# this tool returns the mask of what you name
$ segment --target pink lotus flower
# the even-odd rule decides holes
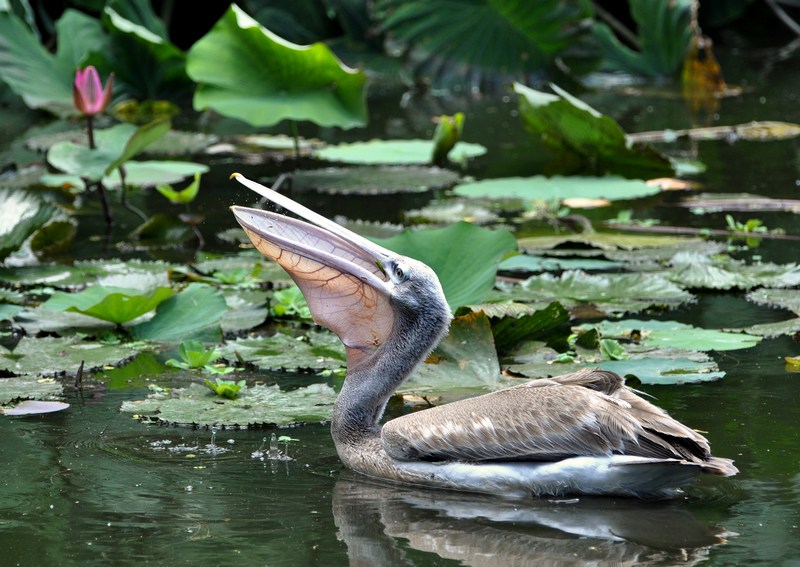
[[[82,114],[86,116],[93,116],[104,111],[110,102],[111,98],[114,77],[113,72],[110,76],[104,89],[100,80],[98,72],[94,66],[89,66],[84,69],[77,69],[73,86],[73,97],[75,108]]]

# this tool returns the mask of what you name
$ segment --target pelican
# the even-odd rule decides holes
[[[425,264],[385,249],[278,193],[236,173],[230,177],[304,220],[264,210],[235,206],[231,210],[257,249],[283,267],[302,290],[316,322],[337,334],[347,350],[347,375],[333,410],[331,429],[338,456],[346,467],[368,477],[415,486],[517,497],[577,495],[618,495],[655,498],[674,496],[700,472],[728,477],[738,472],[731,460],[712,456],[708,440],[638,395],[613,372],[588,369],[552,378],[535,380],[484,395],[439,406],[380,423],[389,398],[447,333],[452,316],[436,274]]]

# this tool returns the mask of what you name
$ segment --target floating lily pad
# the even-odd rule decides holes
[[[464,222],[460,222],[442,229],[411,231],[407,231],[390,239],[375,240],[381,245],[401,254],[415,258],[425,263],[435,271],[441,283],[451,309],[461,306],[480,302],[493,286],[496,278],[497,267],[504,256],[516,251],[517,245],[515,238],[507,231],[493,231]]]
[[[160,304],[172,296],[174,292],[170,287],[162,287],[148,292],[127,288],[109,287],[94,285],[78,293],[55,292],[41,307],[55,311],[68,311],[75,312],[118,324],[129,322],[153,310]]]
[[[420,209],[407,210],[404,214],[405,221],[416,222],[422,222],[446,225],[462,221],[480,225],[494,223],[500,219],[499,214],[473,200],[465,199],[449,199],[441,201],[434,202]]]
[[[620,262],[615,262],[603,259],[581,258],[574,259],[564,258],[550,258],[537,255],[520,254],[506,259],[499,265],[499,269],[505,271],[539,272],[550,271],[577,270],[588,270],[605,271],[620,268],[626,264]]]
[[[224,315],[227,311],[227,305],[223,295],[219,290],[203,284],[192,283],[188,285],[184,290],[160,304],[153,318],[130,328],[132,335],[138,339],[155,341],[178,342],[192,339],[216,342],[221,338],[220,324]]]
[[[71,288],[86,285],[96,282],[99,277],[124,274],[135,276],[150,273],[165,273],[171,265],[163,262],[149,262],[138,260],[122,261],[114,258],[102,261],[76,261],[73,265],[50,264],[16,267],[0,267],[0,280],[24,286],[50,286],[60,288]]]
[[[53,206],[43,201],[32,193],[22,190],[0,189],[0,262],[11,253],[19,249],[25,240],[51,218],[55,210]]]
[[[0,407],[0,414],[10,416],[33,415],[56,412],[68,408],[70,404],[64,402],[52,401],[25,400],[11,407]]]
[[[146,151],[149,154],[162,155],[190,155],[199,153],[210,146],[218,142],[219,138],[212,134],[208,134],[200,132],[191,132],[174,130],[170,130],[164,136],[147,146]]]
[[[23,310],[22,306],[15,305],[2,303],[0,305],[0,321],[7,320],[11,320],[18,313]]]
[[[786,309],[800,315],[800,291],[793,289],[781,289],[763,288],[748,292],[745,296],[747,300],[760,305],[767,305],[771,307]]]
[[[498,283],[499,293],[493,293],[488,297],[492,301],[510,300],[515,301],[558,301],[568,307],[584,303],[594,304],[600,311],[610,314],[641,311],[654,306],[665,306],[674,307],[693,300],[693,296],[666,279],[655,274],[589,274],[579,271],[568,271],[558,275],[545,274],[534,276],[517,285]]]
[[[433,141],[429,140],[411,139],[413,140],[374,140],[366,142],[345,143],[321,148],[315,151],[314,155],[320,159],[336,162],[354,164],[411,164],[422,165],[431,163],[434,147]],[[459,162],[485,154],[486,148],[478,144],[458,142],[448,155],[451,161]]]
[[[315,384],[289,391],[283,391],[276,385],[269,386],[257,385],[241,389],[237,398],[233,400],[219,397],[203,385],[191,384],[187,388],[175,389],[168,393],[162,391],[151,394],[144,400],[123,402],[121,411],[138,414],[157,421],[176,425],[237,427],[270,426],[285,426],[303,423],[317,423],[330,419],[336,394],[330,386],[323,384]]]
[[[328,168],[312,170],[297,170],[292,175],[292,185],[294,189],[315,191],[323,193],[340,194],[376,195],[432,191],[450,187],[456,183],[460,176],[455,172],[437,167],[363,166],[356,166],[345,168]]]
[[[63,393],[63,389],[62,384],[51,378],[45,379],[39,379],[27,377],[14,377],[10,378],[0,378],[0,405],[5,405],[16,400],[54,400],[59,398]]]
[[[639,180],[634,180],[616,176],[601,177],[561,176],[545,177],[541,175],[531,177],[512,177],[481,180],[456,186],[454,190],[455,194],[463,197],[480,198],[541,200],[545,201],[581,198],[603,198],[612,200],[633,199],[649,196],[659,193],[660,189]]]
[[[620,321],[603,321],[595,325],[589,325],[597,328],[604,337],[611,338],[630,338],[633,331],[641,333],[640,343],[654,347],[663,348],[682,349],[692,351],[723,351],[749,348],[759,343],[762,338],[737,332],[729,332],[720,330],[699,328],[686,324],[673,321],[657,321],[624,320]]]
[[[193,45],[187,56],[186,72],[198,84],[194,97],[194,108],[198,110],[211,108],[223,115],[237,118],[255,126],[271,126],[283,120],[309,120],[321,126],[336,126],[347,128],[364,125],[367,121],[365,98],[366,74],[343,65],[324,43],[319,42],[309,46],[295,45],[268,30],[234,4],[227,11],[208,33]]]
[[[54,311],[40,307],[24,309],[16,314],[14,318],[14,326],[23,329],[27,335],[33,336],[39,333],[56,333],[62,336],[78,333],[90,333],[105,330],[113,330],[115,324],[93,317],[74,312],[60,311]]]
[[[325,331],[321,332],[311,332],[301,337],[295,337],[281,333],[268,337],[240,338],[226,343],[219,351],[226,360],[235,362],[241,359],[260,368],[274,371],[335,370],[346,365],[346,357],[344,348],[339,339],[332,333]]]
[[[665,385],[704,382],[717,380],[725,377],[725,372],[719,370],[715,362],[711,361],[701,362],[686,358],[669,358],[665,359],[648,357],[637,359],[606,361],[600,363],[599,368],[615,372],[623,376],[634,376],[644,384]]]
[[[616,121],[602,114],[555,85],[550,85],[556,95],[537,91],[516,82],[513,89],[519,96],[520,113],[528,129],[541,137],[543,143],[560,155],[567,155],[580,161],[584,167],[598,174],[614,173],[631,178],[647,179],[674,175],[674,170],[668,159],[648,145],[630,140]]]
[[[266,320],[268,313],[267,304],[267,292],[256,290],[223,291],[228,308],[221,321],[221,328],[225,333],[243,331],[261,325]]]
[[[781,336],[793,336],[800,332],[800,318],[793,318],[788,320],[779,322],[758,324],[743,328],[735,329],[726,329],[724,330],[743,332],[748,334],[766,338],[773,338]]]
[[[712,258],[695,253],[685,252],[674,255],[671,262],[672,270],[663,273],[664,276],[686,288],[729,290],[727,289],[748,289],[758,286],[772,287],[776,288],[793,287],[800,285],[800,265],[792,264],[753,263],[749,264],[726,257],[722,258]]]
[[[118,364],[137,353],[126,346],[104,344],[96,342],[83,341],[75,337],[44,337],[40,338],[22,337],[12,352],[0,352],[0,369],[19,375],[75,375],[82,364],[85,373],[104,366]]]

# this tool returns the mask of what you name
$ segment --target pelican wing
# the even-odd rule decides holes
[[[636,395],[616,374],[599,371],[583,371],[558,378],[532,381],[519,386],[400,417],[385,424],[382,435],[384,447],[393,458],[402,459],[486,461],[509,460],[551,461],[573,456],[599,456],[622,454],[648,457],[705,461],[710,457],[706,440]]]

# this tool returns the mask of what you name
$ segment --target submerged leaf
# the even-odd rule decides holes
[[[259,385],[244,389],[236,399],[224,399],[216,395],[203,385],[191,384],[186,388],[174,389],[169,395],[158,391],[144,400],[123,402],[121,411],[147,416],[154,420],[175,425],[242,427],[275,425],[284,426],[301,423],[316,423],[330,419],[336,394],[330,386],[323,384],[315,384],[289,391],[283,391],[276,385],[269,386]]]

